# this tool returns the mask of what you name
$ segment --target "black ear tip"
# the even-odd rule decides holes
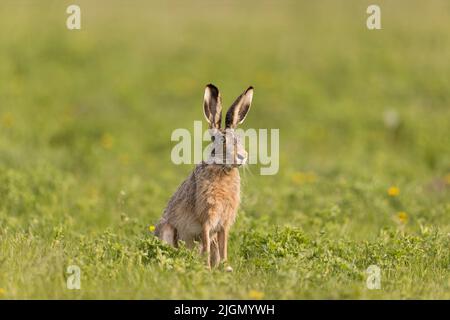
[[[251,90],[254,90],[254,88],[255,87],[251,86],[246,90],[246,93]]]
[[[210,83],[206,85],[206,87],[214,91],[218,92],[218,88],[214,85],[211,83]]]

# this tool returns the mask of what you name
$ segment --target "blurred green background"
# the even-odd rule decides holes
[[[0,298],[384,298],[449,298],[450,166],[450,3],[446,1],[376,1],[381,8],[382,30],[366,29],[367,7],[374,1],[151,1],[47,1],[3,0],[0,4]],[[155,242],[147,228],[159,219],[167,200],[192,169],[191,165],[176,166],[170,161],[171,133],[175,128],[193,129],[193,120],[203,120],[202,103],[204,86],[211,82],[220,87],[226,108],[248,85],[255,86],[254,104],[242,128],[280,128],[280,170],[276,176],[260,176],[258,165],[243,173],[242,206],[230,240],[230,263],[236,270],[232,274],[204,271],[198,258],[182,250],[175,252]],[[364,270],[372,263],[383,267],[383,290],[366,290]],[[81,265],[83,290],[67,291],[65,267],[70,264]],[[69,31],[66,27],[66,6],[76,3],[81,7],[81,30]]]

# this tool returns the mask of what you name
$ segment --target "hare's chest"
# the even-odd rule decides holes
[[[239,177],[228,176],[217,181],[205,181],[205,183],[200,185],[201,190],[200,195],[197,199],[196,203],[198,211],[197,211],[202,221],[208,221],[213,229],[219,229],[224,226],[230,224],[234,221],[240,201],[240,184]]]

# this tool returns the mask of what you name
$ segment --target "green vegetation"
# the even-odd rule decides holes
[[[363,298],[429,298],[450,299],[450,3],[446,1],[377,1],[382,9],[382,31],[368,31],[365,25],[367,1],[270,1],[240,2],[222,1],[189,3],[182,1],[152,4],[136,1],[77,1],[82,11],[82,31],[70,31],[65,28],[66,8],[72,1],[38,1],[5,0],[0,5],[0,298],[214,298]],[[165,247],[154,238],[148,228],[158,220],[169,197],[192,169],[190,165],[175,166],[170,160],[171,132],[176,128],[192,128],[193,120],[203,120],[201,108],[204,87],[209,81],[220,87],[226,106],[249,85],[255,86],[255,98],[244,128],[280,128],[280,171],[275,176],[260,176],[258,165],[242,172],[242,206],[230,235],[229,256],[234,272],[206,271],[196,252]],[[372,264],[381,267],[381,290],[367,290],[365,270]],[[81,290],[66,289],[67,267],[74,264],[81,268]]]

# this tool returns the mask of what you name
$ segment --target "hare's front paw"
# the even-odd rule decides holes
[[[226,271],[224,272],[231,272],[229,273],[233,272],[233,268],[230,266],[226,266],[224,270]]]

